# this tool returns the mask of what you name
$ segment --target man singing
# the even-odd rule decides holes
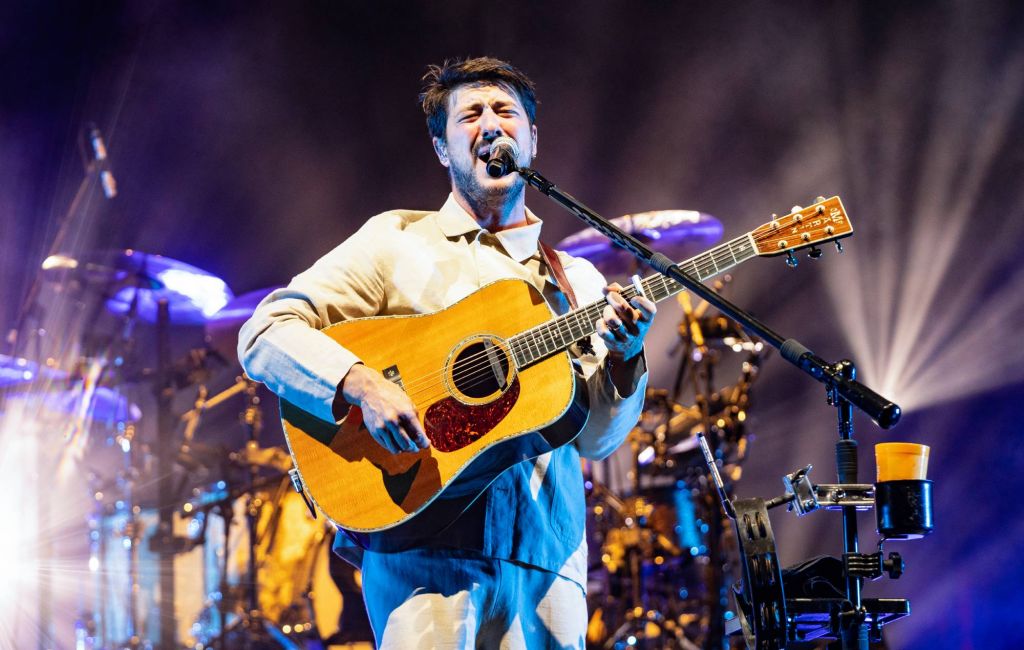
[[[487,57],[448,62],[428,68],[420,98],[438,161],[447,169],[452,193],[438,211],[393,210],[370,218],[356,233],[262,302],[240,333],[239,354],[245,371],[291,403],[325,421],[337,421],[351,404],[360,407],[367,430],[382,447],[393,454],[416,452],[429,446],[418,412],[404,391],[319,330],[346,319],[440,311],[495,280],[517,277],[532,284],[557,314],[568,312],[573,293],[581,306],[603,299],[607,303],[589,345],[572,346],[573,365],[585,380],[591,408],[588,423],[573,443],[506,469],[454,523],[440,533],[416,539],[388,540],[387,530],[362,549],[340,534],[335,549],[361,564],[365,602],[378,645],[383,648],[583,648],[587,616],[585,599],[586,567],[585,509],[580,457],[602,459],[618,447],[641,413],[647,376],[642,344],[657,308],[642,296],[627,303],[588,261],[559,252],[549,264],[539,243],[543,223],[525,205],[525,182],[516,172],[494,179],[485,171],[494,139],[507,136],[518,144],[520,166],[529,165],[537,152],[536,100],[532,81],[509,63]]]

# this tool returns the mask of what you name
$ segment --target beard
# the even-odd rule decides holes
[[[513,173],[509,175],[515,176],[511,183],[494,184],[482,185],[475,171],[475,158],[469,166],[454,165],[450,166],[450,173],[453,184],[474,208],[495,208],[513,202],[519,198],[525,189],[525,181],[519,174]]]

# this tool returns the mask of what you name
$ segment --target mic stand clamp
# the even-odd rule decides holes
[[[766,507],[770,509],[782,505],[788,505],[788,509],[799,516],[803,516],[820,508],[831,509],[840,509],[847,506],[854,507],[859,511],[865,511],[874,507],[874,484],[812,484],[809,477],[812,466],[808,465],[803,468],[783,477],[783,482],[786,488],[785,494],[766,501]]]

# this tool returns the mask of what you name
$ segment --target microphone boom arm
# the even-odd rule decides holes
[[[744,329],[780,350],[782,357],[824,385],[829,390],[867,414],[882,428],[888,429],[896,425],[902,414],[899,406],[852,378],[845,377],[836,364],[827,363],[794,338],[785,338],[744,310],[680,269],[673,260],[661,253],[654,251],[598,214],[558,187],[535,170],[528,167],[518,167],[517,171],[527,183],[632,254],[641,262],[670,278],[715,307],[725,315],[740,324]]]

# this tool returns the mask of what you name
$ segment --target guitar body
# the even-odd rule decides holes
[[[317,419],[282,399],[281,412],[288,446],[309,495],[320,510],[339,527],[364,534],[387,530],[401,536],[436,533],[469,505],[498,474],[517,463],[542,454],[573,440],[587,420],[586,394],[566,352],[560,352],[517,371],[506,339],[550,320],[553,314],[539,292],[525,281],[512,279],[493,282],[442,311],[418,315],[374,317],[343,322],[325,329],[325,333],[389,379],[403,387],[416,406],[432,446],[416,453],[391,454],[377,443],[363,426],[361,410],[353,406],[340,425]],[[417,516],[429,509],[439,516]]]

